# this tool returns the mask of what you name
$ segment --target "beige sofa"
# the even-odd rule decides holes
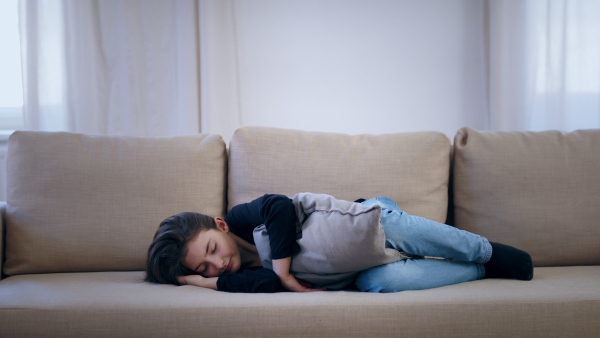
[[[237,130],[228,148],[217,134],[166,138],[126,138],[57,133],[16,132],[9,140],[7,175],[7,203],[2,203],[2,279],[0,283],[0,336],[120,337],[133,336],[156,337],[178,336],[235,337],[377,337],[381,336],[426,337],[600,337],[600,130],[580,131],[566,134],[552,131],[535,133],[480,132],[467,128],[459,130],[453,143],[442,133],[426,132],[358,136],[249,127]],[[487,236],[491,240],[513,245],[531,252],[536,267],[533,281],[488,279],[428,290],[385,294],[372,294],[349,291],[305,293],[235,294],[193,287],[149,284],[143,281],[146,250],[161,219],[181,211],[195,211],[222,217],[228,208],[267,193],[293,194],[304,191],[330,194],[342,199],[369,198],[382,195],[396,200],[406,211]]]

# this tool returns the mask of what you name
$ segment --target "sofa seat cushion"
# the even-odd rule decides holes
[[[403,336],[435,336],[454,337],[477,336],[513,336],[546,337],[550,334],[556,336],[591,337],[600,332],[600,321],[596,318],[600,310],[600,266],[536,268],[534,280],[528,282],[488,279],[422,291],[411,291],[389,294],[375,294],[347,291],[305,293],[243,294],[226,293],[189,286],[158,285],[143,282],[143,272],[106,272],[23,275],[10,277],[0,282],[0,336],[59,336],[114,337],[135,336],[156,337],[196,335],[200,336],[307,337],[349,337],[388,336],[401,332]]]

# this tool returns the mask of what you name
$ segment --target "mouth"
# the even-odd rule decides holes
[[[230,258],[230,260],[224,271],[225,272],[229,272],[231,269],[232,264],[232,260]]]

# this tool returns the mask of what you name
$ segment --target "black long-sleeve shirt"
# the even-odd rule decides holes
[[[250,293],[271,293],[283,291],[280,279],[279,278],[274,271],[261,267],[259,268],[248,268],[244,270],[220,276],[217,281],[217,289],[220,291]]]
[[[295,239],[295,227],[297,220],[294,206],[291,199],[283,195],[267,194],[248,203],[238,205],[231,209],[224,219],[232,232],[249,243],[254,244],[253,229],[263,224],[266,226],[270,242],[272,258],[277,259],[291,257],[297,246]],[[241,270],[236,273],[220,276],[217,282],[217,288],[221,291],[254,293],[263,292],[275,292],[283,290],[278,276],[271,270],[263,268]]]

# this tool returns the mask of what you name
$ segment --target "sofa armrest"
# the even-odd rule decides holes
[[[6,218],[6,209],[7,203],[5,202],[0,202],[0,281],[3,277],[3,273],[4,253],[4,247],[5,249],[4,240],[5,236]]]

